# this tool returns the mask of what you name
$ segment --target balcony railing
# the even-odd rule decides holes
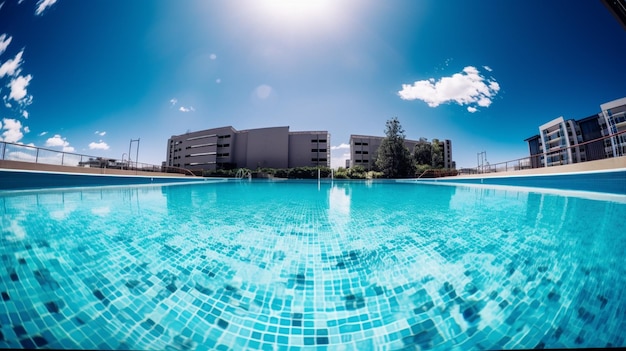
[[[167,166],[160,166],[126,160],[120,160],[109,158],[66,152],[26,145],[0,141],[0,160],[26,162],[33,163],[76,167],[114,169],[126,170],[138,172],[152,172],[177,173],[189,175],[194,175],[188,170],[183,168]]]
[[[467,168],[460,170],[459,174],[472,174],[483,173],[506,172],[545,167],[543,162],[548,162],[548,166],[564,165],[574,163],[567,159],[559,160],[550,162],[550,157],[571,149],[573,158],[576,159],[577,149],[584,145],[584,151],[577,152],[581,155],[581,162],[617,157],[626,155],[626,141],[622,140],[626,137],[626,130],[568,147],[554,147],[547,150],[547,154],[548,160],[544,160],[544,153],[537,154],[509,161],[479,166],[475,168]],[[611,146],[611,139],[616,147]],[[605,148],[605,142],[609,143]]]

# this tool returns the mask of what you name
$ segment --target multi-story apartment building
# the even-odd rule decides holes
[[[606,158],[626,155],[626,133],[618,134],[626,130],[626,97],[600,105],[601,112],[597,114],[578,120],[569,119],[565,120],[562,116],[540,126],[538,134],[524,140],[528,142],[532,168],[545,167],[582,162]]]
[[[290,132],[288,126],[253,129],[238,131],[231,126],[227,126],[172,136],[168,141],[165,165],[186,168],[192,170],[209,170],[243,168],[255,169],[260,168],[288,168],[308,166],[330,166],[330,134],[326,131],[314,131]]]
[[[350,135],[350,167],[361,166],[368,170],[374,169],[377,156],[377,151],[382,142],[384,137],[361,135]],[[455,166],[452,160],[452,154],[451,141],[446,139],[438,142],[443,151],[444,161],[444,168],[454,168]],[[411,140],[405,139],[404,144],[410,152],[422,141]]]
[[[626,130],[626,97],[619,99],[599,105],[601,109],[599,122],[602,128],[602,136],[611,136],[605,144],[605,151],[610,157],[614,157],[626,155],[626,133],[615,135]]]

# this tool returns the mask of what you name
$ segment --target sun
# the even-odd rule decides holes
[[[324,16],[332,14],[334,8],[338,7],[339,2],[335,1],[333,6],[333,1],[329,0],[259,0],[259,5],[263,7],[267,14],[279,18],[287,19],[294,18],[292,19],[300,18],[298,19]]]
[[[291,30],[304,30],[322,26],[333,26],[337,24],[340,19],[344,7],[342,1],[324,0],[256,0],[254,3],[253,13],[258,19],[273,27]]]

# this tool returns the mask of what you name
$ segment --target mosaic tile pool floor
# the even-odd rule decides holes
[[[271,182],[81,189],[0,194],[0,252],[3,268],[0,273],[0,348],[199,350],[443,350],[564,348],[626,346],[626,278],[623,221],[626,216],[626,201],[605,201],[516,190],[410,184]]]

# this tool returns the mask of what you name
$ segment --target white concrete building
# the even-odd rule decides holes
[[[600,105],[601,112],[597,114],[578,120],[569,119],[565,120],[562,116],[539,126],[539,134],[526,139],[529,146],[532,168],[570,164],[626,155],[626,97],[609,102]]]
[[[626,97],[619,99],[600,105],[601,109],[600,115],[601,117],[601,124],[603,131],[603,136],[613,135],[626,130]],[[626,133],[624,133],[607,139],[605,146],[607,154],[610,154],[614,157],[626,155]]]

